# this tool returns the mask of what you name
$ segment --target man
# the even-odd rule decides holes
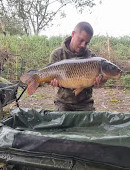
[[[87,58],[95,56],[91,51],[86,48],[87,44],[89,44],[90,41],[93,35],[93,29],[91,25],[89,23],[85,22],[82,22],[78,23],[72,32],[71,37],[66,38],[61,47],[53,51],[50,57],[50,63],[52,63],[65,59],[78,58],[82,57],[83,58]],[[51,85],[59,87],[55,98],[54,105],[55,103],[55,109],[58,111],[83,111],[88,110],[86,111],[91,111],[95,110],[94,105],[93,107],[94,101],[92,98],[92,87],[88,89],[85,89],[80,93],[76,96],[75,95],[73,92],[74,89],[69,89],[60,87],[58,81],[55,79],[51,81]]]

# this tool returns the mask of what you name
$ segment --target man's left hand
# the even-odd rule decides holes
[[[96,77],[96,81],[95,79],[94,84],[96,86],[100,86],[105,84],[106,83],[108,79],[103,76],[104,75],[98,75],[100,76]]]

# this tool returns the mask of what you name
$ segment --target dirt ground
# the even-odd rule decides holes
[[[96,111],[104,111],[119,112],[130,113],[130,89],[122,89],[118,87],[114,88],[94,88],[93,93],[93,99],[94,97]],[[56,88],[49,85],[44,85],[43,87],[39,87],[35,93],[32,96],[28,96],[26,92],[24,94],[19,101],[20,107],[32,108],[37,109],[43,109],[54,110],[53,99],[55,92]]]

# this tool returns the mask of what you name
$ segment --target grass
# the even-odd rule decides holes
[[[124,87],[129,88],[130,88],[130,75],[124,75],[126,76],[122,76],[121,79],[122,82]]]
[[[130,75],[123,75],[119,80],[115,79],[111,79],[109,80],[105,83],[105,87],[117,87],[117,86],[125,88],[130,88]]]

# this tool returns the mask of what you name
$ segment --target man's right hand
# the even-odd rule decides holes
[[[57,87],[60,87],[59,81],[57,79],[53,79],[52,81],[51,79],[50,85]]]

